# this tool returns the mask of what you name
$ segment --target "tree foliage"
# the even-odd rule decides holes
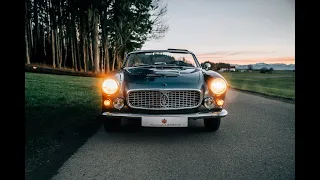
[[[166,10],[166,5],[160,0],[25,0],[25,43],[26,49],[25,64],[37,63],[50,65],[55,68],[72,68],[76,71],[108,72],[120,67],[127,52],[140,49],[146,41],[163,37],[168,29],[168,27],[163,20]]]

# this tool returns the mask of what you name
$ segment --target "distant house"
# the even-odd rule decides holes
[[[230,66],[228,67],[221,67],[217,70],[220,72],[235,72],[236,70],[235,66]]]

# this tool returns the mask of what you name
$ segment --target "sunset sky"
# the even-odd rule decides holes
[[[187,49],[195,53],[200,62],[208,60],[214,62],[224,62],[232,64],[250,64],[262,62],[267,63],[274,63],[295,64],[295,7],[294,0],[198,0],[194,1],[188,0],[164,0],[168,5],[168,12],[164,18],[169,26],[169,29],[164,38],[156,41],[155,40],[146,42],[142,49],[159,49],[176,48]]]

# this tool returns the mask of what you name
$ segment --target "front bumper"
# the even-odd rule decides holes
[[[112,112],[102,112],[101,115],[102,116],[106,118],[137,118],[139,119],[143,117],[182,117],[180,116],[188,117],[189,121],[191,119],[213,118],[222,118],[226,116],[227,116],[228,112],[224,109],[220,110],[222,111],[214,112],[201,112],[193,113],[175,114],[149,114],[131,113]]]

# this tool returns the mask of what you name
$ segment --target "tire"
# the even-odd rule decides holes
[[[105,119],[104,122],[104,128],[106,132],[115,132],[120,130],[121,123],[121,119],[113,118],[115,119]]]
[[[211,118],[209,119],[204,119],[204,125],[205,131],[209,132],[213,132],[218,130],[220,126],[221,118]]]

